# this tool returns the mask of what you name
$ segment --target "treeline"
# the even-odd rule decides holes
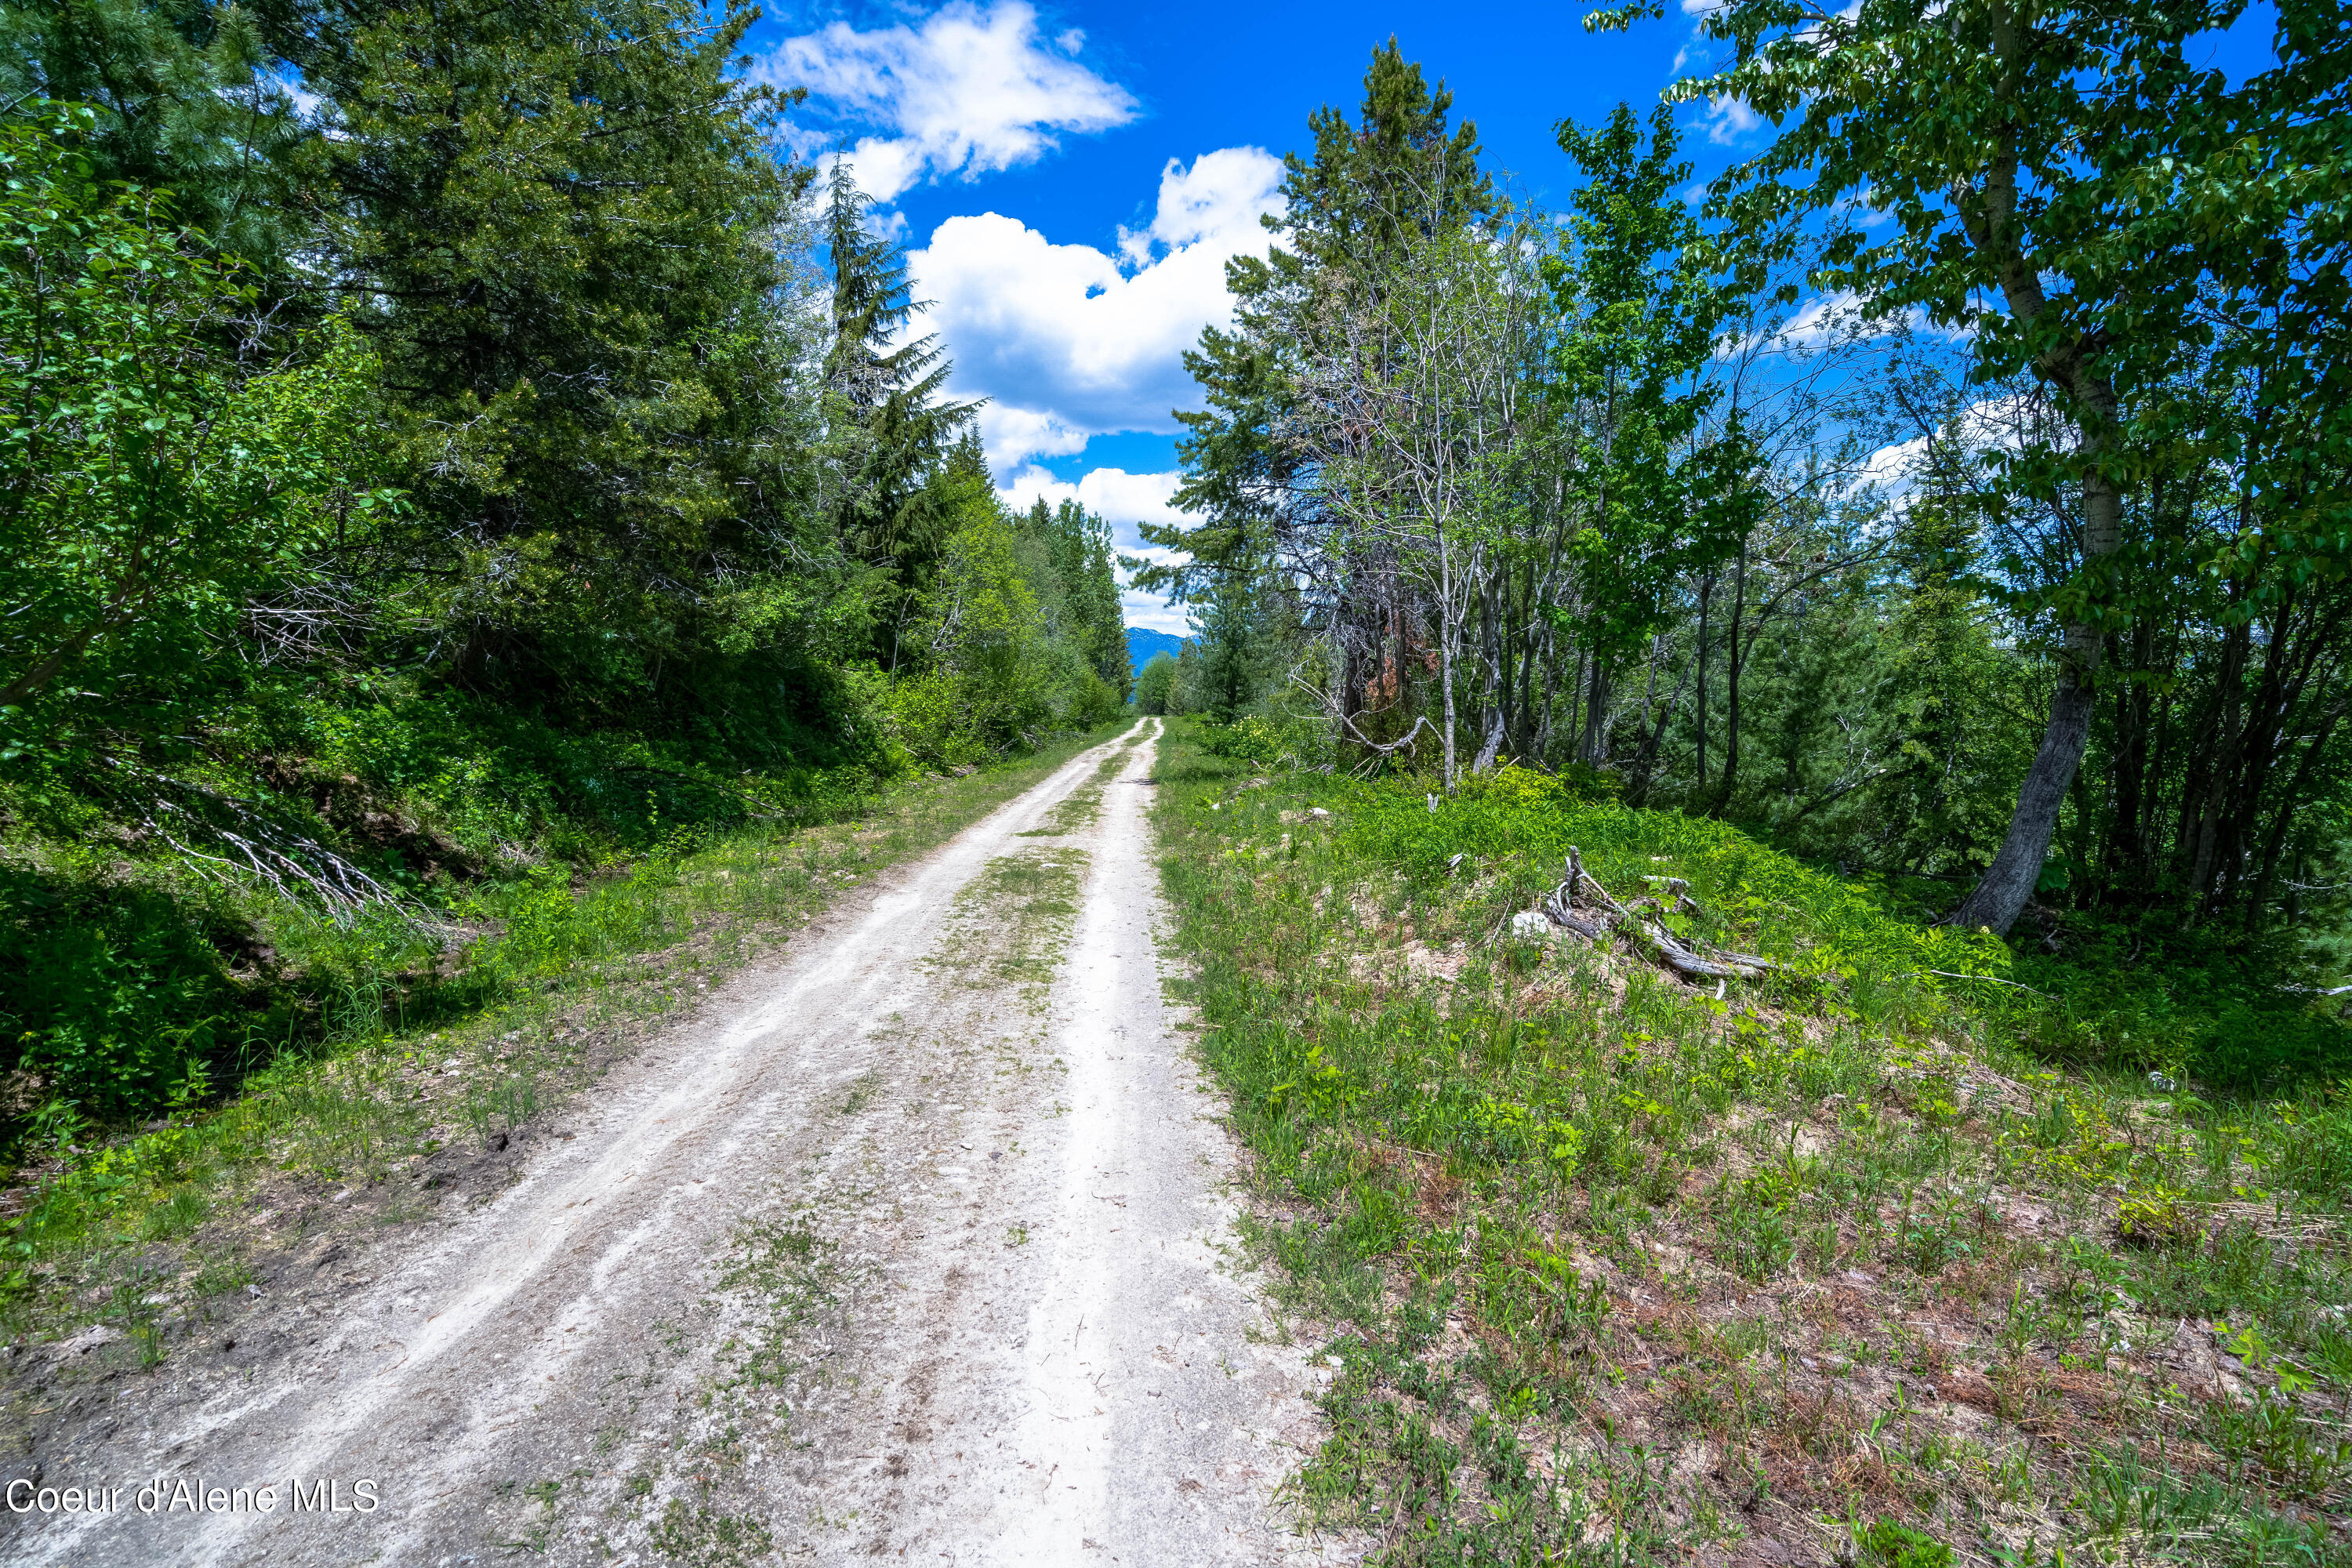
[[[190,1102],[254,1061],[334,1031],[336,989],[446,972],[453,915],[502,884],[557,879],[734,821],[808,818],[848,808],[888,775],[964,765],[1116,714],[1129,681],[1107,526],[1073,507],[1007,511],[935,343],[904,334],[911,310],[899,251],[877,234],[846,169],[822,184],[779,141],[790,98],[744,81],[736,53],[753,11],[665,0],[530,0],[493,6],[58,3],[0,9],[0,1113],[45,1124]]]
[[[1207,604],[1240,596],[1256,606],[1262,674],[1247,702],[1276,731],[1342,766],[1423,768],[1446,783],[1515,760],[1644,804],[1735,819],[1816,860],[1892,879],[1926,913],[2013,934],[2021,945],[2159,965],[2185,942],[2330,966],[2352,847],[2352,433],[2342,191],[2352,187],[2346,52],[2333,6],[2278,6],[2273,67],[2238,83],[2202,65],[2200,39],[2244,17],[2234,3],[2165,9],[1872,1],[1838,16],[1736,0],[1704,16],[1718,72],[1676,84],[1678,101],[1741,101],[1769,122],[1765,148],[1698,190],[1669,108],[1558,127],[1563,211],[1516,201],[1482,164],[1476,132],[1391,43],[1375,54],[1359,115],[1323,109],[1287,169],[1278,247],[1231,264],[1235,323],[1205,334],[1190,362],[1206,397],[1183,445],[1192,526],[1157,531],[1192,560],[1146,577]]]

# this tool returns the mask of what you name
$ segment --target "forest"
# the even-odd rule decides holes
[[[854,816],[891,779],[963,769],[1127,712],[1202,712],[1227,752],[1455,789],[1510,764],[1602,798],[1723,821],[1864,886],[1906,918],[1993,932],[2100,1022],[2074,1030],[2080,1049],[2249,1086],[2338,1069],[2352,864],[2345,232],[2347,59],[2327,6],[2279,6],[2272,68],[2240,81],[2199,65],[2198,39],[2244,19],[2240,5],[2076,8],[2019,24],[2004,10],[1870,5],[1849,16],[1737,0],[1705,21],[1731,63],[1592,124],[1559,124],[1556,212],[1483,164],[1476,128],[1393,40],[1374,54],[1360,112],[1316,111],[1264,251],[1229,264],[1234,312],[1188,355],[1202,405],[1181,413],[1184,524],[1144,529],[1175,554],[1126,567],[1193,616],[1182,655],[1129,674],[1110,522],[1074,506],[1007,509],[890,240],[845,163],[824,177],[784,143],[795,101],[740,68],[749,6],[531,0],[492,9],[72,1],[0,11],[6,398],[0,636],[0,1108],[21,1151],[216,1100],[258,1064],[467,997],[464,952],[515,900],[736,828]],[[1675,108],[1734,98],[1778,127],[1762,152],[1696,185]],[[1587,25],[1644,26],[1641,5]]]
[[[383,1455],[406,1489],[380,1556],[480,1542],[559,1560],[731,1563],[1007,1546],[1023,1528],[1139,1562],[1245,1552],[1234,1519],[1388,1564],[2352,1563],[2352,59],[2340,4],[1974,0],[1639,0],[1582,18],[1592,34],[1698,28],[1663,97],[1547,124],[1546,168],[1504,169],[1433,60],[1377,44],[1355,103],[1313,110],[1196,340],[1170,424],[1181,474],[1150,516],[1011,502],[947,324],[914,249],[887,178],[819,150],[824,98],[763,84],[744,0],[0,0],[0,1331],[10,1358],[0,1437],[38,1498],[130,1461],[227,1475],[229,1454]],[[1079,280],[1088,301],[1175,254],[1158,217]],[[1031,53],[1111,100],[1070,27]],[[65,1554],[144,1521],[34,1519]],[[1164,647],[1124,609],[1159,595],[1189,624]],[[1700,141],[1730,105],[1750,121],[1729,165]],[[2210,63],[2252,29],[2269,41],[2252,70]]]
[[[1864,5],[1848,14],[1736,0],[1704,21],[1731,64],[1675,85],[1664,104],[1556,128],[1575,194],[1549,212],[1482,164],[1476,128],[1392,41],[1375,54],[1358,115],[1327,107],[1287,163],[1277,247],[1229,268],[1236,315],[1188,357],[1206,407],[1184,416],[1188,526],[1145,529],[1188,559],[1139,568],[1194,606],[1197,636],[1139,674],[1141,702],[1231,723],[1223,750],[1361,773],[1417,772],[1444,794],[1506,763],[1554,774],[1597,797],[1725,821],[1861,885],[1909,919],[1996,933],[2073,1008],[2074,1047],[2092,1057],[2248,1086],[2346,1068],[2335,1005],[2345,953],[2352,521],[2346,328],[2347,51],[2332,7],[2280,6],[2273,68],[2237,83],[2199,65],[2199,37],[2242,19],[2242,6],[2075,7],[2021,23],[2005,9]],[[1675,104],[1739,100],[1779,127],[1764,151],[1695,185]],[[1588,18],[1592,29],[1643,26],[1640,5]]]
[[[24,1161],[152,1116],[200,1112],[271,1061],[480,1003],[497,967],[466,958],[531,900],[750,825],[802,826],[858,814],[891,779],[970,768],[1121,712],[1130,681],[1107,524],[1075,507],[1004,508],[938,344],[913,329],[903,261],[845,168],[823,182],[778,141],[792,99],[743,80],[737,48],[754,12],[667,0],[449,6],[66,3],[0,6],[0,368],[8,414],[0,453],[0,1138]]]

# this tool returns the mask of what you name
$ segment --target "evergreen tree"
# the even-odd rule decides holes
[[[1034,504],[1027,520],[1028,531],[1045,543],[1044,563],[1056,585],[1053,616],[1057,635],[1066,637],[1097,677],[1126,700],[1132,683],[1119,591],[1112,563],[1110,528],[1108,521],[1067,499],[1050,510],[1042,496]]]
[[[1371,274],[1382,255],[1414,234],[1484,222],[1496,210],[1492,182],[1479,166],[1475,124],[1451,125],[1452,95],[1442,81],[1433,89],[1393,38],[1372,53],[1358,120],[1329,104],[1309,115],[1314,156],[1285,155],[1284,216],[1264,219],[1284,242],[1265,257],[1244,255],[1228,261],[1225,279],[1235,302],[1234,328],[1208,327],[1184,363],[1202,389],[1205,410],[1175,415],[1186,430],[1178,446],[1186,474],[1177,504],[1203,519],[1197,526],[1146,525],[1147,540],[1187,552],[1192,564],[1139,566],[1139,587],[1172,589],[1180,599],[1218,572],[1232,553],[1263,548],[1250,531],[1279,510],[1295,478],[1273,437],[1292,396],[1289,372],[1316,353],[1328,295]]]
[[[99,178],[170,193],[175,217],[217,247],[254,264],[253,277],[268,295],[283,291],[289,259],[310,232],[296,195],[296,153],[312,135],[280,73],[285,63],[255,11],[210,0],[35,0],[0,8],[0,118],[39,118],[47,103],[80,103],[94,111],[82,148]]]
[[[1211,718],[1230,723],[1257,698],[1264,681],[1268,649],[1259,599],[1257,574],[1245,569],[1229,568],[1218,574],[1203,605],[1193,644],[1199,651],[1200,666],[1195,699]]]
[[[419,527],[386,542],[368,568],[407,595],[403,608],[454,679],[475,689],[531,690],[562,703],[665,700],[742,601],[716,592],[723,576],[754,579],[781,563],[775,540],[802,481],[786,468],[806,434],[792,429],[792,345],[778,244],[807,177],[772,156],[776,95],[739,80],[731,61],[754,12],[735,6],[714,22],[691,0],[517,0],[509,5],[385,11],[311,37],[301,63],[331,132],[310,143],[305,176],[320,194],[319,289],[348,309],[382,359]],[[588,37],[626,39],[626,47],[582,48]]]
[[[893,344],[915,311],[900,247],[873,233],[868,219],[871,199],[857,188],[847,163],[835,163],[829,182],[822,227],[834,270],[830,345],[824,364],[825,427],[820,479],[822,500],[835,538],[852,557],[891,574],[880,656],[896,668],[906,619],[930,584],[953,518],[927,480],[959,441],[970,448],[961,459],[986,470],[969,424],[976,405],[947,402],[940,396],[951,367],[931,334]]]

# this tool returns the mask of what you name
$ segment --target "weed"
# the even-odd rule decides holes
[[[765,1525],[748,1516],[722,1512],[673,1499],[650,1533],[654,1546],[680,1568],[734,1568],[766,1556],[772,1549],[773,1538]]]
[[[1858,1561],[1878,1568],[1948,1568],[1954,1560],[1951,1547],[1915,1529],[1881,1517],[1854,1534],[1855,1555]]]
[[[173,1193],[170,1197],[149,1212],[145,1226],[145,1235],[149,1240],[172,1240],[191,1235],[208,1215],[211,1205],[205,1194],[194,1187],[184,1187]]]
[[[1161,753],[1156,817],[1205,1060],[1228,1092],[1254,1196],[1243,1230],[1286,1319],[1318,1326],[1342,1367],[1323,1398],[1332,1434],[1290,1484],[1305,1515],[1371,1531],[1385,1562],[1680,1559],[1774,1507],[1846,1511],[1857,1563],[1917,1568],[1979,1554],[1971,1524],[1992,1497],[2032,1517],[2012,1553],[2088,1561],[2085,1545],[2222,1491],[2235,1500],[2167,1536],[2173,1558],[2344,1561],[2343,1545],[2288,1510],[2341,1509],[2351,1479],[2337,1420],[2352,1364],[2340,1217],[2351,1205],[2352,1096],[2305,1088],[2292,1100],[2224,1105],[2181,1093],[2151,1112],[2141,1079],[2052,1069],[2006,988],[1969,982],[2012,964],[1998,943],[1894,919],[1866,889],[1803,868],[1720,824],[1621,807],[1510,770],[1430,809],[1424,787],[1300,774],[1244,789],[1245,758],[1205,753],[1178,720]],[[1692,931],[1774,959],[1774,974],[1719,998],[1664,974],[1642,953],[1564,940],[1520,956],[1485,943],[1556,880],[1568,845],[1621,897],[1667,876],[1687,886]],[[2177,1394],[2192,1323],[2262,1323],[2224,1332],[2252,1389],[2246,1403]],[[2179,1456],[2178,1498],[2093,1456],[2117,1435]],[[1703,1440],[1719,1458],[1704,1475],[1675,1473],[1672,1457]],[[1318,833],[1294,831],[1306,805],[1331,813]]]
[[[446,952],[396,920],[339,927],[322,921],[278,931],[283,961],[343,981],[319,1004],[332,1027],[289,1048],[257,1044],[226,1101],[204,1111],[194,1082],[164,1126],[100,1142],[82,1109],[61,1100],[39,1110],[16,1147],[21,1159],[67,1157],[65,1168],[42,1177],[4,1232],[18,1289],[0,1291],[0,1328],[15,1331],[70,1322],[73,1290],[89,1289],[125,1258],[154,1246],[182,1247],[226,1193],[263,1173],[297,1186],[379,1184],[409,1160],[464,1137],[490,1148],[569,1097],[641,1021],[660,1016],[705,976],[746,962],[834,895],[814,873],[852,864],[862,873],[928,850],[1102,737],[1074,737],[1014,763],[936,785],[918,783],[880,800],[863,790],[834,798],[820,786],[793,810],[726,832],[668,833],[574,888],[567,868],[544,866],[475,889],[465,913],[485,935],[462,952]],[[418,973],[443,976],[419,990]]]

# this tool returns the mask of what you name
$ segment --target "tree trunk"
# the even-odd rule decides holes
[[[2148,679],[2154,653],[2154,621],[2147,618],[2134,626],[2128,655],[2118,654],[2118,662],[2127,659],[2130,673],[2143,678],[2127,682],[2117,693],[2115,708],[2114,775],[2107,842],[2103,858],[2106,886],[2102,890],[2104,901],[2120,904],[2141,893],[2148,881],[2147,827],[2143,816],[2149,762],[2152,691]]]
[[[1951,917],[1951,922],[1968,929],[1984,927],[2004,936],[2034,892],[2062,806],[2080,764],[2089,731],[2094,698],[2071,664],[2062,663],[2058,688],[2053,698],[2044,736],[2022,785],[2008,835],[1982,879]]]
[[[1482,773],[1493,768],[1504,737],[1506,700],[1504,661],[1496,602],[1501,585],[1490,584],[1486,592],[1480,595],[1480,634],[1485,667],[1481,703],[1483,737],[1472,771]]]
[[[1673,694],[1657,711],[1654,724],[1648,726],[1643,745],[1633,766],[1626,795],[1628,804],[1639,807],[1646,802],[1664,732],[1675,711],[1678,709],[1683,690],[1690,673],[1686,666],[1677,679],[1677,683]]]
[[[1695,799],[1705,799],[1707,786],[1707,660],[1709,632],[1709,611],[1715,575],[1711,571],[1702,581],[1699,593],[1699,613],[1695,659],[1696,682],[1696,747]]]
[[[1981,880],[1949,918],[1957,925],[2007,933],[2034,891],[2063,804],[2087,743],[2103,633],[2096,624],[2084,620],[2064,622],[2057,682],[2042,742],[2025,779],[2008,834]],[[2099,574],[2122,547],[2121,494],[2105,467],[2119,406],[2113,386],[2095,367],[2082,341],[2077,340],[2053,346],[2038,358],[2035,369],[2072,395],[2080,436],[2075,452],[2083,466],[2081,551],[2084,575]],[[2000,135],[1979,194],[1961,181],[1955,191],[1956,204],[1971,243],[1990,261],[2010,314],[2029,331],[2048,303],[2040,274],[2026,257],[2017,227],[2019,159],[2012,139]],[[2017,47],[2015,26],[2005,19],[1995,26],[1994,51],[2008,59]]]
[[[1588,691],[1584,728],[1580,741],[1580,759],[1590,766],[1600,767],[1608,761],[1608,715],[1611,698],[1611,680],[1608,662],[1596,652],[1592,660]]]
[[[2058,675],[2043,739],[2023,784],[2007,836],[1984,876],[1949,920],[1965,929],[1982,927],[2005,936],[2033,894],[2063,805],[2081,763],[2089,733],[2102,634],[2087,620],[2065,623]],[[2097,466],[2105,449],[2105,430],[2087,432],[2079,448],[2089,460],[2084,484],[2083,556],[2087,570],[2116,553],[2121,543],[2121,495]]]
[[[1443,752],[1443,784],[1450,795],[1456,782],[1456,708],[1453,677],[1452,574],[1449,551],[1442,533],[1438,542],[1441,570],[1441,595],[1438,609],[1438,636],[1444,723]]]
[[[1741,639],[1744,613],[1746,567],[1748,557],[1748,542],[1742,538],[1735,574],[1735,602],[1727,638],[1727,699],[1725,715],[1725,749],[1722,773],[1713,813],[1718,816],[1727,810],[1736,784],[1739,763],[1741,678],[1744,655]]]

